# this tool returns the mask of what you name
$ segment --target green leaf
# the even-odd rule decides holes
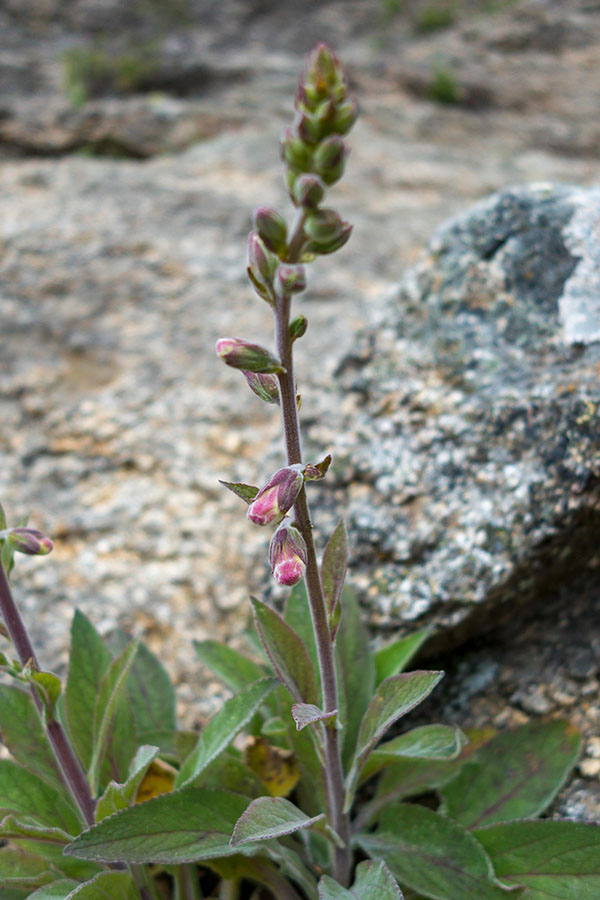
[[[357,741],[357,750],[347,780],[345,810],[349,809],[363,764],[383,735],[391,725],[425,699],[445,674],[439,671],[418,671],[394,676],[383,681],[378,687],[362,720]]]
[[[215,758],[195,782],[198,787],[216,787],[252,798],[261,795],[264,791],[264,785],[251,769],[240,757],[239,751],[230,747]]]
[[[265,676],[265,671],[255,662],[229,647],[216,641],[207,640],[202,642],[194,641],[194,647],[200,661],[219,677],[222,682],[233,691],[241,690],[245,686],[258,680]]]
[[[459,728],[441,725],[430,725],[416,728],[392,740],[382,744],[371,753],[363,769],[361,780],[365,780],[386,766],[404,758],[423,759],[454,759],[460,754],[467,740]]]
[[[0,717],[2,740],[14,759],[23,766],[63,793],[65,788],[37,711],[30,694],[16,686],[0,685]]]
[[[231,839],[231,846],[235,847],[254,841],[262,841],[283,836],[307,828],[316,823],[322,821],[325,817],[323,813],[313,817],[308,816],[292,803],[281,797],[260,797],[252,801],[236,823]]]
[[[284,616],[285,622],[298,634],[307,650],[319,683],[318,660],[317,652],[305,582],[301,581],[290,589],[285,605]]]
[[[232,483],[221,480],[219,480],[221,484],[238,496],[248,504],[250,504],[260,489],[257,487],[241,483]]]
[[[139,893],[131,875],[127,872],[102,872],[95,876],[92,880],[78,886],[67,895],[66,900],[139,900]]]
[[[172,753],[174,748],[174,733],[176,729],[176,701],[174,687],[167,672],[158,658],[144,644],[140,642],[127,679],[126,690],[135,723],[136,745],[157,745],[163,753]],[[112,635],[110,643],[111,649],[121,652],[130,644],[130,637],[120,630]]]
[[[0,838],[17,840],[25,838],[34,841],[46,843],[54,843],[58,845],[67,844],[71,839],[71,835],[62,829],[43,825],[39,825],[19,820],[14,814],[9,814],[3,818],[0,824]]]
[[[145,745],[139,748],[130,766],[130,776],[124,783],[110,782],[106,788],[103,795],[99,798],[96,809],[96,821],[99,821],[105,817],[132,805],[135,801],[138,789],[152,762],[158,754],[160,748],[153,746]]]
[[[0,760],[0,811],[8,814],[13,813],[18,817],[25,816],[43,825],[60,828],[70,834],[77,834],[81,827],[79,817],[72,805],[51,786],[20,766],[9,760]]]
[[[47,867],[53,874],[55,878],[66,878],[74,880],[78,883],[92,879],[101,869],[98,864],[69,857],[63,855],[64,844],[59,844],[27,839],[20,839],[16,843],[20,849],[42,858],[46,861]]]
[[[467,832],[457,824],[424,807],[410,804],[399,804],[387,808],[375,833],[357,835],[356,841],[367,854],[376,859],[383,858],[400,884],[435,900],[504,900],[517,895],[509,893],[495,880],[490,860],[481,845]]]
[[[46,860],[33,854],[9,847],[1,847],[0,852],[0,886],[4,887],[25,888],[34,888],[53,881],[56,876],[50,870]]]
[[[402,892],[390,871],[383,861],[366,861],[357,865],[356,876],[352,889],[358,900],[402,900]]]
[[[93,749],[94,709],[101,682],[112,660],[112,655],[91,623],[80,611],[75,610],[71,631],[71,645],[69,667],[65,693],[65,714],[70,737],[84,768],[88,768],[92,758]]]
[[[337,715],[337,709],[330,712],[325,712],[314,704],[293,704],[291,711],[298,731],[300,731],[309,725],[317,722],[335,718]]]
[[[489,854],[497,875],[505,881],[526,885],[522,900],[597,900],[600,896],[600,825],[544,820],[518,822],[489,826],[474,833],[476,837]]]
[[[342,736],[342,755],[345,766],[349,765],[355,751],[357,737],[361,722],[372,697],[375,685],[375,669],[367,632],[363,624],[359,606],[354,591],[348,587],[344,587],[342,595],[342,614],[336,638],[336,654],[339,675],[340,703],[339,717],[343,727]]]
[[[279,679],[286,687],[295,702],[318,703],[318,687],[314,669],[306,648],[300,637],[285,621],[279,614],[256,598],[252,598],[252,602],[257,630],[267,654]]]
[[[402,672],[432,634],[432,629],[428,627],[411,634],[381,648],[375,653],[376,683],[378,684],[386,678]]]
[[[127,678],[139,645],[134,641],[115,659],[111,662],[100,683],[94,711],[93,753],[89,768],[89,779],[93,795],[97,793],[101,778],[101,767],[108,750],[112,731],[116,732],[112,743],[116,749],[126,736],[130,737],[127,744],[131,744],[130,718],[127,719],[125,725],[117,729],[114,723],[122,701],[126,700],[125,690]],[[120,756],[122,763],[118,770],[122,769],[124,762],[122,752]],[[129,752],[124,756],[129,757]]]
[[[376,862],[370,860],[359,863],[356,870],[356,877],[351,889],[347,890],[343,888],[329,876],[323,876],[318,887],[320,900],[402,900],[403,896],[397,883],[388,868],[382,860]]]
[[[52,672],[36,669],[31,660],[23,668],[22,672],[19,678],[26,683],[32,685],[35,689],[43,705],[43,716],[46,723],[53,722],[56,718],[56,707],[62,690],[62,686],[60,678]]]
[[[207,767],[233,740],[251,718],[274,688],[276,682],[270,678],[265,678],[248,686],[225,702],[222,708],[210,721],[201,733],[197,746],[181,767],[176,784],[178,788],[194,781]]]
[[[247,806],[247,798],[223,791],[200,788],[188,788],[159,796],[143,804],[137,805],[107,818],[81,835],[64,850],[65,854],[106,862],[122,860],[134,863],[152,862],[166,864],[178,864],[228,856],[241,851],[230,847],[229,840],[235,824]]]
[[[341,519],[325,547],[321,569],[321,578],[324,596],[327,608],[329,622],[333,639],[337,630],[338,618],[338,607],[346,575],[348,562],[348,536],[344,522]]]
[[[28,900],[67,900],[73,889],[77,887],[79,883],[70,879],[61,879],[50,884],[41,887],[33,893],[29,895]]]
[[[549,805],[577,761],[582,740],[576,730],[566,722],[556,720],[547,723],[533,722],[512,731],[503,732],[482,747],[474,760],[467,763],[457,777],[441,790],[444,801],[443,812],[470,829],[502,821],[536,816]]]

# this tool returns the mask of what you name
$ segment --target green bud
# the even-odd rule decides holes
[[[308,324],[306,317],[303,315],[299,315],[290,322],[289,328],[289,332],[292,342],[302,337],[306,332]]]
[[[314,160],[315,169],[321,177],[325,184],[331,185],[340,178],[343,173],[347,151],[344,141],[338,135],[333,135],[322,142],[315,151]]]
[[[280,404],[279,389],[279,383],[276,375],[272,374],[256,373],[242,370],[242,374],[244,375],[249,386],[253,392],[265,402],[276,404]]]
[[[333,252],[346,243],[352,230],[352,226],[341,218],[334,210],[325,208],[316,210],[310,213],[306,220],[304,230],[310,241],[306,251],[324,254]]]
[[[292,197],[295,203],[299,206],[311,208],[316,208],[323,198],[325,193],[325,188],[322,181],[315,175],[309,174],[305,174],[295,178],[292,190]]]
[[[344,135],[352,128],[356,121],[358,114],[358,105],[353,99],[340,104],[337,108],[334,123],[334,129],[337,134]]]
[[[312,171],[313,165],[312,153],[309,147],[290,129],[286,129],[283,135],[281,145],[282,156],[284,160],[291,168],[301,172],[308,172]]]
[[[217,341],[216,348],[217,355],[228,365],[234,368],[257,373],[272,373],[277,374],[285,372],[280,360],[263,347],[240,339],[230,338],[222,338]]]
[[[276,293],[280,296],[303,292],[306,288],[306,278],[303,266],[299,265],[281,265],[278,271],[276,281]]]
[[[312,116],[306,113],[300,113],[295,123],[295,129],[299,138],[306,144],[311,145],[316,145],[322,136],[319,126]]]
[[[276,210],[269,207],[260,207],[255,212],[253,216],[253,221],[254,227],[266,247],[267,248],[280,256],[285,254],[287,239],[287,226],[284,218]]]

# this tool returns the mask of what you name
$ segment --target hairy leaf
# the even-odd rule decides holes
[[[65,849],[65,853],[81,858],[97,860],[105,862],[123,860],[134,863],[152,862],[166,864],[178,864],[228,856],[239,851],[231,848],[229,842],[235,824],[247,806],[247,798],[221,790],[188,787],[135,806],[109,817],[82,834]]]
[[[318,703],[317,679],[308,652],[301,639],[277,612],[253,597],[252,602],[256,625],[261,641],[278,677],[296,702]]]
[[[89,881],[76,887],[67,896],[66,900],[103,900],[139,900],[139,893],[131,875],[127,872],[102,872]]]
[[[508,820],[535,816],[542,812],[552,800],[577,761],[581,740],[579,734],[566,722],[557,720],[549,722],[532,722],[513,731],[503,732],[483,746],[478,752],[476,758],[466,764],[457,777],[442,789],[444,804],[443,811],[466,827],[471,828]]]
[[[94,710],[101,682],[112,660],[112,655],[91,623],[80,611],[76,609],[71,628],[71,645],[68,674],[65,692],[65,713],[70,736],[84,768],[89,768],[93,752]]]
[[[257,663],[229,647],[216,641],[208,640],[202,642],[194,641],[194,647],[200,661],[219,677],[222,682],[233,691],[237,691],[250,684],[264,677],[266,673]]]
[[[39,888],[33,893],[29,895],[28,900],[67,900],[70,894],[79,884],[79,883],[70,879],[61,879]]]
[[[370,755],[363,769],[361,780],[365,780],[386,766],[405,758],[420,759],[455,759],[462,750],[467,740],[464,734],[456,727],[440,725],[430,725],[416,728],[392,740],[379,745]]]
[[[15,686],[0,685],[0,728],[2,740],[16,761],[54,787],[61,793],[65,793],[65,787],[32,699],[30,694]]]
[[[375,861],[370,860],[362,862],[357,866],[355,880],[351,889],[346,890],[331,878],[323,875],[318,887],[320,900],[402,900],[403,896],[397,883],[383,860]]]
[[[117,716],[120,711],[123,718],[123,702],[127,702],[125,690],[128,676],[139,645],[134,641],[115,659],[111,662],[100,683],[94,710],[93,752],[89,768],[89,779],[93,794],[97,793],[101,778],[102,764],[109,749],[109,741],[113,757],[118,756],[119,765],[117,771],[125,776],[126,768],[130,760],[133,741],[130,718],[125,712],[125,721],[118,722]]]
[[[55,876],[50,870],[46,860],[34,854],[9,847],[1,847],[0,852],[0,886],[7,888],[28,888],[32,889],[41,885],[46,884],[54,880]]]
[[[159,748],[152,746],[141,746],[137,752],[130,766],[131,773],[126,782],[122,783],[111,781],[98,801],[96,811],[96,822],[113,813],[126,808],[135,802],[138,789],[152,762],[159,752]]]
[[[232,483],[220,480],[220,483],[247,503],[250,504],[257,494],[260,489],[257,487],[241,483]]]
[[[483,848],[470,834],[457,824],[424,807],[410,804],[400,804],[386,808],[376,832],[369,834],[359,834],[355,840],[367,854],[376,859],[383,858],[400,884],[435,900],[508,900],[516,895],[507,892],[494,877],[491,863]]]
[[[330,712],[325,712],[314,704],[293,704],[292,709],[292,715],[296,724],[298,732],[309,725],[317,722],[335,718],[337,715],[337,709]]]
[[[54,843],[58,845],[62,845],[70,842],[71,836],[67,832],[60,828],[43,825],[33,824],[29,822],[21,820],[13,814],[9,814],[3,818],[0,824],[0,838],[17,840],[24,839],[46,843]]]
[[[600,896],[600,825],[544,820],[518,822],[489,826],[475,832],[476,837],[489,854],[497,875],[504,881],[517,883],[527,886],[522,900],[597,900]]]
[[[81,826],[78,815],[71,803],[65,799],[51,786],[20,766],[9,760],[0,760],[0,811],[7,814],[14,813],[17,817],[25,816],[38,823],[52,827],[58,827],[70,834],[77,834]]]
[[[325,547],[321,569],[321,581],[328,614],[329,623],[334,637],[337,629],[337,608],[340,601],[343,586],[345,580],[348,562],[348,536],[344,522],[341,519]]]
[[[270,678],[264,678],[249,685],[224,703],[222,708],[208,723],[201,734],[195,749],[185,761],[181,768],[176,783],[178,788],[195,780],[208,766],[232,741],[253,716],[275,685],[275,681]]]
[[[236,824],[231,839],[231,845],[235,847],[254,841],[262,841],[287,835],[310,826],[324,819],[324,813],[314,817],[308,816],[292,803],[281,797],[259,797],[251,802]]]
[[[174,733],[176,729],[176,703],[174,687],[167,672],[158,658],[144,644],[139,643],[126,683],[126,690],[135,724],[136,745],[157,745],[163,753],[172,753],[174,748]],[[118,653],[122,652],[130,643],[130,636],[120,631],[111,636],[110,647]]]
[[[375,654],[376,679],[377,685],[385,679],[403,671],[431,635],[432,629],[428,627],[415,632],[380,648]]]
[[[367,632],[362,622],[359,605],[353,590],[345,586],[342,595],[342,613],[336,640],[336,656],[339,674],[340,706],[339,715],[342,726],[342,753],[344,764],[349,765],[356,748],[356,741],[361,722],[372,697],[375,684],[375,669]]]
[[[363,764],[383,735],[392,724],[420,703],[433,689],[443,676],[443,672],[435,671],[417,671],[393,676],[383,681],[378,687],[362,720],[357,741],[357,750],[347,780],[345,810],[350,808]]]
[[[305,582],[301,581],[290,589],[285,605],[284,616],[285,622],[299,635],[307,650],[319,683],[320,681],[317,652]]]

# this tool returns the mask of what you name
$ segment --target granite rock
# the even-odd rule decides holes
[[[497,627],[500,616],[512,614],[516,606],[530,603],[597,563],[597,531],[600,520],[600,293],[598,289],[598,232],[600,228],[600,189],[538,184],[501,191],[440,228],[417,263],[408,271],[375,328],[363,338],[363,357],[356,353],[342,366],[347,389],[359,399],[360,449],[349,454],[343,477],[350,482],[350,525],[360,566],[375,567],[372,608],[384,622],[429,622],[444,626],[446,643],[458,642],[477,630]]]

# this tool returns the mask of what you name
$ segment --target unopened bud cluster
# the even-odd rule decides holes
[[[348,98],[339,59],[326,45],[320,44],[310,56],[296,93],[294,124],[283,133],[281,151],[286,168],[286,183],[296,214],[291,228],[277,209],[262,205],[254,213],[248,243],[248,277],[256,293],[272,307],[277,323],[285,322],[287,345],[278,338],[278,346],[282,359],[291,360],[291,346],[306,333],[308,322],[303,314],[289,320],[291,299],[306,289],[304,265],[318,255],[331,253],[343,246],[349,238],[352,228],[335,210],[323,205],[327,189],[342,177],[348,152],[344,138],[356,120],[357,106]],[[275,472],[260,489],[239,483],[223,483],[248,503],[248,518],[257,525],[278,525],[270,544],[269,557],[274,577],[280,584],[291,585],[300,580],[307,564],[307,538],[287,518],[306,482],[323,478],[331,460],[327,458],[313,466],[289,465]],[[266,403],[281,403],[286,417],[285,401],[289,406],[291,366],[263,347],[240,338],[221,338],[217,343],[217,355],[228,365],[242,371],[252,392]],[[299,407],[299,398],[294,389],[294,399]]]

